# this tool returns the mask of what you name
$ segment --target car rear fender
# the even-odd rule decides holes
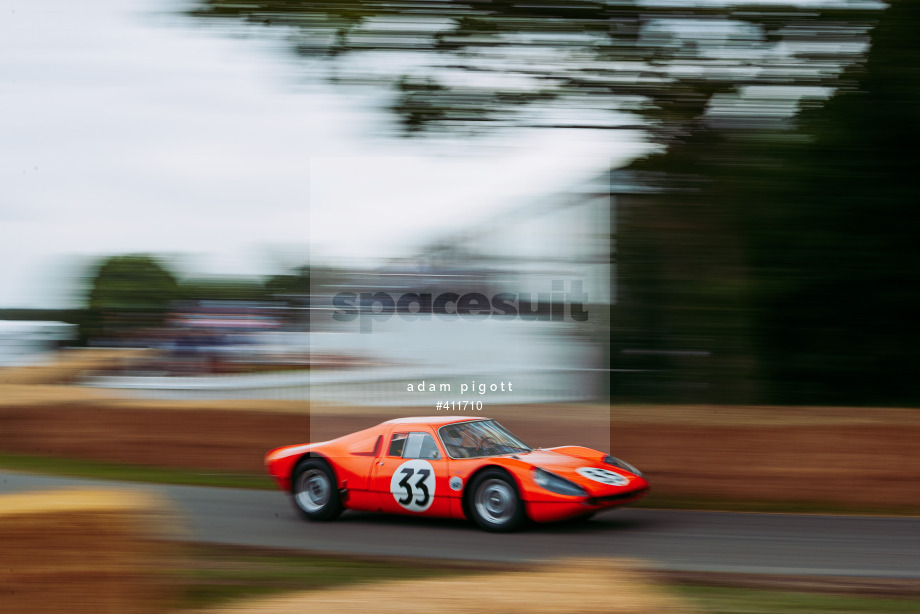
[[[265,462],[269,473],[276,481],[283,491],[291,492],[293,472],[296,466],[302,460],[308,458],[324,458],[335,473],[335,468],[326,456],[316,450],[311,449],[310,445],[299,445],[280,448],[270,451],[266,456]]]
[[[292,489],[290,482],[294,469],[303,460],[312,458],[316,459],[320,459],[326,462],[336,479],[337,488],[341,486],[340,481],[339,474],[334,463],[324,454],[316,450],[312,450],[304,453],[297,457],[295,461],[292,465],[291,473],[289,475],[289,483],[286,490],[291,491]]]

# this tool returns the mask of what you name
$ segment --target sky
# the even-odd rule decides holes
[[[181,275],[267,275],[304,262],[309,252],[316,261],[362,263],[406,255],[446,230],[476,223],[530,199],[545,198],[645,150],[639,135],[586,130],[537,130],[472,139],[410,140],[395,137],[395,119],[382,110],[380,97],[307,78],[281,40],[234,35],[179,15],[172,0],[95,0],[86,4],[57,0],[0,0],[0,231],[0,307],[54,308],[79,306],[87,271],[103,255],[141,252],[163,254]]]

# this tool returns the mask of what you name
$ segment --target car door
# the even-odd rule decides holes
[[[427,428],[414,425],[395,427],[385,440],[382,452],[376,463],[372,480],[372,488],[378,498],[378,509],[383,512],[432,516],[449,516],[448,477],[447,459],[432,432]]]

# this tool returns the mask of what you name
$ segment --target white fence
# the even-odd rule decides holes
[[[415,366],[409,368],[369,368],[329,371],[206,376],[101,376],[85,378],[81,383],[86,386],[118,390],[138,398],[165,399],[263,399],[316,401],[360,405],[397,406],[435,406],[436,402],[479,401],[490,404],[506,404],[588,400],[597,397],[603,373],[595,370],[573,369],[537,369],[503,370],[500,378],[493,374],[450,371],[427,371]],[[423,381],[425,390],[417,391]]]
[[[385,322],[375,322],[373,334],[359,334],[359,322],[342,323],[330,322],[330,331],[310,333],[308,343],[313,356],[346,356],[363,361],[364,365],[345,368],[266,373],[202,376],[103,376],[84,379],[83,385],[120,390],[144,398],[169,399],[283,399],[383,406],[434,406],[439,401],[482,401],[491,404],[501,404],[591,400],[606,396],[607,371],[599,359],[597,347],[571,333],[579,328],[568,323],[479,320],[444,322],[437,320],[412,322],[395,317]],[[436,390],[416,391],[422,381]],[[478,392],[485,383],[484,394]]]

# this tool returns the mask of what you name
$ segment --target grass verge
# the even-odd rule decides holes
[[[162,468],[128,464],[65,458],[12,454],[0,454],[0,469],[18,471],[94,479],[200,486],[241,488],[270,490],[277,487],[269,476],[243,475],[224,472],[188,469]]]
[[[288,552],[232,546],[193,545],[186,548],[186,565],[175,570],[180,587],[180,609],[194,609],[215,606],[243,598],[269,596],[290,592],[322,589],[391,580],[421,579],[482,573],[482,565],[460,563],[454,564],[425,561],[408,561],[320,555],[304,553],[292,554]]]
[[[669,589],[707,614],[816,614],[820,613],[851,614],[912,613],[920,611],[920,599],[847,595],[833,595],[791,591],[682,585],[678,586],[670,585]]]
[[[647,498],[642,500],[636,507],[656,509],[773,513],[802,514],[888,515],[909,516],[920,516],[920,509],[910,506],[883,506],[845,505],[816,501],[783,501],[723,499],[711,497],[686,497],[657,494],[653,491]]]
[[[7,470],[96,479],[182,485],[272,490],[276,488],[274,481],[268,476],[253,475],[195,469],[162,468],[138,465],[56,457],[13,454],[0,454],[0,470]],[[870,506],[845,506],[831,503],[811,502],[744,501],[701,497],[676,497],[653,493],[636,507],[655,509],[674,509],[714,511],[776,513],[849,514],[856,515],[920,515],[920,509],[910,507]]]
[[[179,608],[188,610],[222,605],[241,598],[278,595],[286,592],[315,590],[391,580],[422,579],[480,574],[492,570],[516,571],[508,566],[444,561],[428,561],[331,556],[232,546],[193,545],[186,547],[186,564],[174,570],[180,585]],[[899,597],[882,595],[836,594],[809,591],[718,586],[661,580],[656,583],[706,614],[728,614],[911,613],[920,611],[920,599],[915,596]],[[839,593],[846,593],[846,586],[842,584]]]

